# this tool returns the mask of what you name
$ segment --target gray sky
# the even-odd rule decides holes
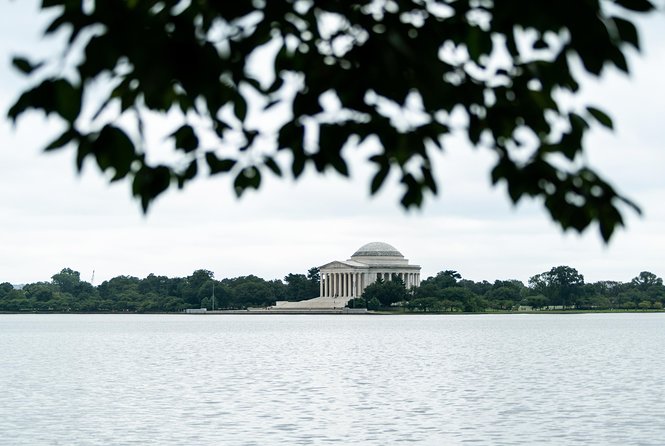
[[[472,280],[523,279],[561,264],[575,267],[590,281],[609,279],[627,281],[645,269],[665,277],[665,191],[663,122],[665,103],[662,75],[665,70],[665,18],[662,13],[641,23],[643,54],[630,54],[631,78],[608,72],[600,81],[585,82],[585,98],[609,112],[615,120],[615,132],[596,129],[587,140],[587,159],[622,192],[638,202],[645,213],[640,218],[627,210],[627,228],[618,232],[608,246],[603,243],[594,227],[582,235],[560,232],[537,202],[526,201],[513,208],[502,187],[491,189],[488,174],[495,156],[452,141],[447,151],[436,158],[436,170],[441,188],[439,196],[429,199],[421,211],[404,212],[398,204],[401,190],[394,179],[375,199],[369,199],[368,186],[372,171],[362,163],[363,153],[350,153],[352,177],[351,182],[331,173],[321,178],[310,171],[300,182],[265,177],[261,191],[248,193],[238,202],[227,179],[200,179],[182,191],[172,190],[158,200],[144,217],[126,182],[109,186],[90,159],[80,176],[76,174],[72,149],[44,155],[38,150],[59,130],[56,124],[36,114],[21,119],[15,130],[7,120],[0,120],[0,282],[24,283],[46,280],[65,266],[74,268],[88,281],[95,269],[95,284],[121,274],[143,277],[150,273],[184,277],[200,267],[212,270],[217,278],[254,274],[271,280],[334,260],[347,259],[363,243],[382,240],[397,247],[412,262],[423,266],[423,278],[445,269],[454,269]],[[37,43],[43,20],[34,16],[35,2],[24,0],[0,5],[0,79],[0,109],[4,113],[26,83],[9,68],[12,53],[44,54],[53,48]]]

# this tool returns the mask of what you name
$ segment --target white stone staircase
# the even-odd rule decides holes
[[[277,301],[275,306],[271,307],[275,309],[327,309],[344,308],[351,297],[318,297],[312,299],[301,301]]]

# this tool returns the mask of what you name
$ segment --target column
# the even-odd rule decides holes
[[[341,295],[344,297],[346,297],[347,293],[347,289],[348,281],[347,273],[342,273],[342,291]]]
[[[320,274],[320,289],[319,296],[323,296],[323,276],[324,275]]]
[[[331,297],[334,297],[336,293],[336,273],[331,273]]]

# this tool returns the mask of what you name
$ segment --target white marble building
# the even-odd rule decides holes
[[[319,267],[321,280],[320,297],[347,297],[351,298],[361,296],[365,287],[380,278],[386,281],[391,280],[395,276],[400,278],[405,284],[407,289],[420,284],[420,266],[410,264],[399,251],[389,244],[380,242],[372,242],[361,247],[347,261],[334,261]]]
[[[379,278],[385,281],[398,277],[403,281],[407,288],[416,287],[420,285],[420,266],[411,264],[397,249],[387,243],[379,242],[372,242],[362,246],[346,261],[333,261],[319,267],[321,280],[319,297],[308,300],[296,302],[279,301],[274,308],[282,309],[295,308],[304,309],[343,308],[350,299],[361,296],[365,288]]]

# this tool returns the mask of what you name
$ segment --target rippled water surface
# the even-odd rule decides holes
[[[585,315],[354,316],[168,315],[0,315],[0,445],[101,445],[124,444],[184,445],[399,444],[452,445],[469,443],[499,445],[572,444],[597,445],[665,445],[665,314],[593,314]]]

